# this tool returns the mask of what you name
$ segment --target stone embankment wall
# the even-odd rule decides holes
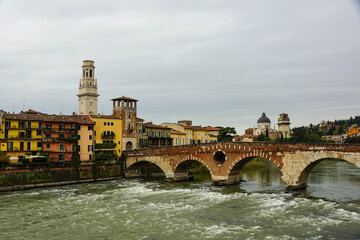
[[[70,184],[90,182],[104,180],[108,180],[122,178],[122,166],[117,164],[115,165],[98,165],[74,167],[64,167],[48,168],[22,169],[0,170],[0,191],[4,191],[25,189],[41,187],[65,185]]]

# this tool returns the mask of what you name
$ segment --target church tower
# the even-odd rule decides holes
[[[85,60],[83,61],[82,70],[82,79],[80,79],[79,87],[78,102],[78,112],[80,115],[97,114],[98,98],[99,94],[97,92],[97,79],[94,78],[95,72],[94,61],[90,60]]]

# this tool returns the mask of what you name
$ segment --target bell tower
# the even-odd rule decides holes
[[[97,114],[98,97],[99,95],[97,92],[97,79],[94,78],[95,72],[94,61],[90,60],[85,60],[83,61],[82,70],[82,77],[80,80],[79,86],[78,103],[78,114],[83,115],[88,115],[89,113],[93,114]]]

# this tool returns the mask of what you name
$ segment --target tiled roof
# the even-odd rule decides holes
[[[117,100],[127,100],[134,101],[138,101],[138,100],[131,98],[123,96],[121,97],[120,97],[112,99],[110,99],[114,101]]]
[[[221,129],[213,127],[209,126],[208,126],[204,128],[209,131],[218,131]]]
[[[143,123],[144,119],[140,118],[136,117],[138,118],[137,119],[138,121],[142,121]]]
[[[114,115],[103,115],[97,114],[99,115],[93,115],[89,116],[92,118],[107,119],[121,119],[121,117],[118,117]]]
[[[95,122],[91,120],[91,118],[87,115],[76,115],[75,117],[77,121],[78,124],[85,125],[94,125],[95,123]]]
[[[5,114],[4,114],[3,118],[9,120],[16,120],[31,121],[35,121],[54,122],[69,122],[76,123],[77,121],[75,117],[75,115],[51,115],[35,113],[22,113],[14,114],[16,113],[11,114],[7,113]]]
[[[77,121],[75,115],[48,115],[42,114],[43,118],[42,120],[45,122],[67,122],[76,123]],[[33,115],[32,113],[31,115]]]
[[[171,134],[183,135],[187,135],[185,133],[178,131],[172,129],[171,132]]]
[[[149,128],[165,129],[171,130],[171,128],[166,127],[158,125],[157,125],[150,123],[144,123],[143,126]]]
[[[207,130],[203,127],[199,126],[187,126],[184,128],[189,128],[196,131],[205,131]]]

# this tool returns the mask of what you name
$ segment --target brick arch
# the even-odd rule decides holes
[[[242,154],[238,157],[234,158],[234,160],[228,163],[226,174],[227,172],[228,179],[233,179],[230,181],[239,182],[240,172],[247,163],[253,159],[257,157],[268,160],[270,162],[274,164],[280,171],[283,176],[283,172],[282,169],[283,165],[282,161],[277,160],[272,158],[273,157],[265,152],[254,151],[256,152],[254,153]]]
[[[136,170],[134,169],[130,169],[133,167],[138,164],[140,165],[142,163],[150,163],[155,165],[161,169],[164,173],[167,178],[168,176],[167,170],[166,172],[162,165],[160,163],[159,165],[156,161],[146,160],[140,160],[138,161],[133,162],[128,166],[127,166],[125,171],[132,170]]]
[[[179,178],[180,173],[185,174],[185,171],[187,175],[187,173],[190,168],[189,166],[184,166],[188,161],[189,163],[195,161],[202,163],[208,170],[211,176],[213,176],[214,172],[213,166],[206,161],[202,159],[195,156],[189,155],[188,155],[184,157],[175,162],[172,167],[172,171],[174,172],[174,179]],[[183,166],[184,168],[180,172],[176,170],[180,170],[179,167],[179,166]]]
[[[328,160],[343,161],[353,164],[359,168],[360,168],[360,156],[358,157],[351,156],[346,154],[338,153],[327,153],[323,152],[321,153],[316,153],[311,157],[308,158],[307,164],[301,167],[295,176],[295,182],[296,186],[300,187],[306,187],[306,183],[308,176],[311,172],[314,167],[324,160]]]

